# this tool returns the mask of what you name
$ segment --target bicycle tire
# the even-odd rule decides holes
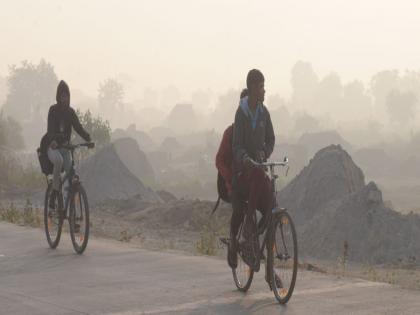
[[[78,184],[73,190],[70,197],[70,211],[69,216],[70,234],[73,247],[76,253],[81,254],[85,251],[88,243],[90,229],[89,212],[89,206],[86,192],[82,185]],[[75,235],[77,234],[81,234],[76,231],[76,223],[78,219],[78,214],[84,215],[84,231],[83,235]],[[77,213],[76,208],[78,202],[79,204],[82,213]],[[78,242],[82,236],[83,238],[80,244]]]
[[[275,297],[280,304],[286,304],[292,296],[296,282],[298,266],[298,253],[297,236],[294,224],[291,217],[286,210],[274,215],[273,221],[270,227],[270,231],[269,238],[267,244],[267,269],[268,267],[270,285]],[[287,224],[290,228],[292,236],[293,247],[292,268],[292,275],[291,280],[286,293],[285,288],[277,288],[276,277],[276,273],[274,269],[274,253],[276,252],[279,257],[276,240],[276,231],[278,231],[277,227],[284,224],[281,222],[287,222]],[[281,232],[282,241],[285,248],[286,247],[284,239],[284,234],[285,233]],[[283,231],[282,227],[280,231]]]
[[[52,190],[52,185],[50,184],[47,188],[45,195],[44,202],[44,228],[46,235],[47,241],[51,249],[56,249],[60,241],[62,230],[63,222],[62,211],[56,211],[56,219],[58,219],[57,226],[56,236],[52,237],[51,233],[52,221],[53,218],[50,216],[49,205],[50,197]],[[57,196],[56,209],[61,209],[63,208],[61,196]]]
[[[248,291],[252,283],[254,274],[254,270],[253,270],[243,261],[238,252],[237,254],[238,256],[238,264],[237,268],[232,269],[232,272],[234,280],[236,286],[239,291],[244,292]],[[247,268],[247,277],[246,281],[241,281],[239,276],[238,271],[240,268],[240,264],[243,264],[244,267]]]

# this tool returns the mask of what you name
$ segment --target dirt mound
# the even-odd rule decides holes
[[[188,132],[192,130],[196,129],[197,123],[197,116],[193,108],[192,104],[176,104],[167,117],[167,121],[168,127],[177,132],[182,133]],[[186,117],[188,117],[188,122],[186,125]]]
[[[160,199],[155,192],[148,188],[134,175],[130,171],[127,167],[121,160],[116,150],[115,146],[111,144],[102,149],[82,163],[80,170],[81,177],[89,196],[89,200],[93,203],[101,202],[110,199],[123,199],[135,196],[143,200],[160,202]]]
[[[352,260],[374,263],[398,263],[402,261],[408,261],[420,253],[420,217],[415,215],[405,216],[384,206],[381,193],[375,183],[371,182],[357,192],[348,196],[338,202],[333,202],[326,206],[324,212],[307,225],[301,236],[304,251],[311,253],[319,258],[336,258],[343,254],[344,242],[348,242],[349,256]]]
[[[156,148],[156,144],[150,136],[145,132],[136,129],[136,125],[132,123],[126,130],[120,129],[119,128],[113,131],[111,135],[111,139],[114,141],[118,139],[125,138],[129,137],[135,139],[139,145],[142,150],[147,152]]]
[[[319,211],[323,211],[322,206],[326,203],[343,197],[364,187],[365,183],[363,173],[360,168],[356,166],[347,152],[342,149],[340,145],[332,145],[319,151],[310,162],[300,173],[297,177],[288,184],[279,194],[279,199],[282,206],[292,209],[298,223],[306,221],[317,215]]]
[[[156,182],[154,171],[145,154],[140,148],[138,144],[135,139],[129,138],[122,138],[114,141],[114,147],[119,157],[132,174],[133,174],[140,180],[147,185],[152,185]]]
[[[311,161],[293,181],[280,192],[279,197],[280,205],[289,208],[296,223],[300,248],[303,255],[323,259],[335,259],[343,256],[345,242],[349,243],[349,260],[373,263],[394,263],[410,260],[420,253],[420,216],[412,215],[403,215],[386,207],[382,199],[382,194],[374,182],[364,185],[364,174],[354,163],[349,155],[339,146],[332,145],[319,151]]]

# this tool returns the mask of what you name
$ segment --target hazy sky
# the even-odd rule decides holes
[[[268,93],[288,94],[290,90],[290,69],[297,60],[310,61],[319,74],[323,75],[336,70],[345,81],[359,78],[365,81],[376,71],[392,68],[420,70],[420,0],[385,1],[381,0],[356,0],[350,1],[330,0],[308,1],[290,0],[253,1],[225,0],[168,0],[132,1],[78,0],[12,1],[0,0],[0,75],[5,76],[9,66],[26,59],[37,63],[41,57],[54,64],[60,77],[66,79],[72,88],[79,88],[95,96],[99,82],[108,77],[123,76],[132,80],[132,87],[141,95],[145,87],[159,89],[169,85],[175,85],[187,96],[195,89],[210,89],[218,92],[229,88],[243,86],[246,72],[253,67],[260,68],[265,75]]]

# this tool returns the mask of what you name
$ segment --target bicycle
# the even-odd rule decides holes
[[[82,185],[79,175],[75,174],[74,151],[81,147],[93,148],[94,143],[83,143],[74,145],[64,145],[60,147],[67,149],[71,152],[71,167],[69,173],[65,173],[64,177],[61,177],[59,194],[56,196],[54,210],[49,207],[52,190],[52,178],[47,175],[47,189],[45,194],[44,215],[44,223],[47,241],[50,247],[54,249],[58,246],[61,236],[64,219],[69,219],[70,235],[74,250],[79,254],[83,253],[87,246],[89,235],[90,222],[89,219],[89,206],[86,192]],[[66,188],[66,193],[63,201],[63,195],[62,190],[63,184],[68,180],[68,185]]]
[[[278,206],[276,197],[277,193],[276,183],[278,176],[275,172],[275,167],[279,166],[283,167],[287,167],[286,176],[289,168],[287,156],[283,162],[273,162],[259,163],[252,161],[253,167],[261,167],[266,171],[269,169],[270,178],[275,204],[271,212],[263,217],[256,227],[258,238],[263,234],[263,240],[258,249],[257,257],[252,257],[259,262],[264,256],[264,248],[267,252],[266,259],[266,279],[277,300],[280,304],[284,304],[288,302],[293,293],[296,282],[298,263],[298,252],[296,231],[292,219],[287,210]],[[250,288],[255,270],[245,263],[244,255],[250,254],[242,251],[241,240],[243,239],[244,223],[247,220],[245,215],[240,226],[236,241],[238,245],[237,255],[238,259],[238,264],[236,268],[232,269],[233,277],[236,286],[239,291],[245,292]],[[229,246],[230,239],[220,239],[223,243]],[[253,214],[255,224],[257,224],[256,215],[256,210]],[[286,239],[288,235],[291,239]]]

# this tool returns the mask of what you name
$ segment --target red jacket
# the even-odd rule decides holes
[[[233,129],[233,125],[230,125],[224,132],[222,140],[218,151],[216,157],[216,166],[218,170],[226,182],[226,186],[229,192],[233,191],[232,190],[233,163],[233,151],[232,147]]]

